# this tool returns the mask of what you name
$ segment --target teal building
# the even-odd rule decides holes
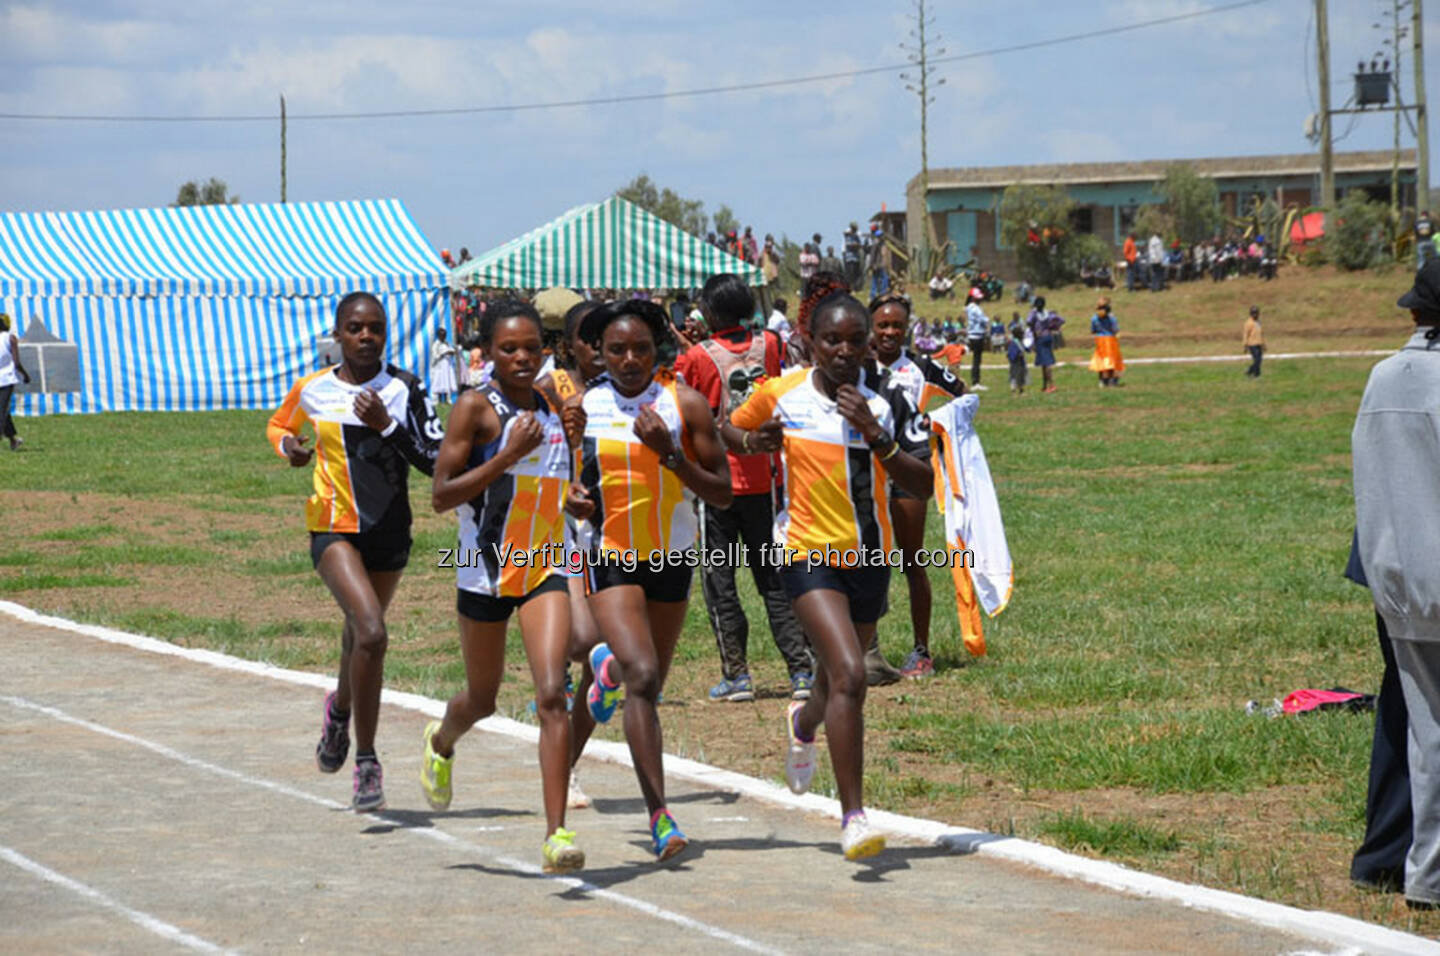
[[[932,169],[923,196],[918,173],[907,185],[907,233],[914,238],[923,235],[924,215],[929,214],[937,238],[951,241],[949,257],[956,264],[975,258],[980,266],[1007,278],[1016,276],[1016,254],[1001,241],[998,210],[1005,187],[1017,183],[1064,186],[1077,205],[1072,218],[1072,229],[1102,237],[1119,251],[1141,205],[1161,202],[1154,188],[1173,164],[1184,163],[1216,182],[1223,212],[1229,217],[1249,211],[1254,197],[1272,197],[1282,208],[1293,204],[1304,210],[1319,200],[1319,155],[1303,154],[1196,159]],[[1373,198],[1389,202],[1394,154],[1389,151],[1337,152],[1334,157],[1337,200],[1351,189],[1362,189]],[[1414,149],[1399,153],[1399,189],[1401,206],[1412,210],[1415,206],[1416,156]]]

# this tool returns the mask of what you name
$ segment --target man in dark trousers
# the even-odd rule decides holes
[[[1382,892],[1402,892],[1404,884],[1404,865],[1411,841],[1412,819],[1407,743],[1409,722],[1394,655],[1383,617],[1377,612],[1375,616],[1379,643],[1384,665],[1383,674],[1376,702],[1376,713],[1366,801],[1366,831],[1362,843],[1353,856],[1350,873],[1351,881],[1360,886]],[[1358,555],[1358,538],[1353,540],[1345,577],[1361,586],[1369,587]]]
[[[765,603],[772,634],[789,672],[792,699],[808,699],[813,682],[813,666],[805,638],[776,568],[766,563],[761,552],[773,543],[775,456],[732,449],[728,453],[734,499],[730,509],[703,508],[703,548],[708,552],[725,551],[725,561],[701,564],[703,592],[721,658],[722,680],[709,691],[710,701],[753,701],[755,696],[747,659],[749,626],[735,584],[736,563],[748,563],[757,589]],[[773,331],[751,332],[744,327],[755,311],[754,297],[742,279],[730,273],[712,276],[703,287],[699,306],[713,334],[690,348],[676,360],[676,369],[689,384],[703,395],[721,420],[744,401],[759,381],[781,375],[782,342]],[[735,551],[742,560],[733,564],[728,556]]]
[[[1393,659],[1408,721],[1405,743],[1409,774],[1410,844],[1405,856],[1403,882],[1407,905],[1425,910],[1440,907],[1440,563],[1435,559],[1440,542],[1440,260],[1430,260],[1417,274],[1414,285],[1396,304],[1410,311],[1416,329],[1404,348],[1372,369],[1352,433],[1353,486],[1356,505],[1356,550]],[[1367,830],[1376,830],[1376,817],[1370,816]],[[1388,793],[1381,800],[1398,800]]]

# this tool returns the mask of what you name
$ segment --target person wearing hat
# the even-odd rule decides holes
[[[1429,211],[1422,211],[1417,218],[1414,227],[1415,245],[1417,260],[1417,270],[1421,269],[1429,259],[1436,256],[1436,249],[1433,224]]]
[[[14,427],[11,407],[14,389],[21,378],[28,385],[31,380],[20,359],[17,336],[11,331],[10,316],[0,312],[0,434],[8,440],[12,451],[17,451],[23,440],[19,438]]]
[[[1261,364],[1265,345],[1260,320],[1260,310],[1258,306],[1251,306],[1243,328],[1243,346],[1249,353],[1253,362],[1246,372],[1247,376],[1258,378],[1261,374]]]
[[[1440,563],[1433,558],[1440,540],[1440,260],[1430,260],[1420,269],[1413,286],[1396,304],[1410,311],[1416,329],[1399,353],[1378,363],[1370,373],[1352,434],[1353,483],[1356,507],[1356,549],[1363,574],[1370,586],[1381,634],[1389,639],[1408,716],[1409,793],[1413,822],[1403,881],[1407,904],[1420,909],[1440,908]]]
[[[543,380],[554,372],[556,367],[555,352],[565,335],[566,317],[570,309],[584,300],[578,293],[564,287],[552,287],[542,291],[535,296],[533,304],[541,317],[546,357],[537,380]]]

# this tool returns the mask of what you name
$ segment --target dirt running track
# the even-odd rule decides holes
[[[839,855],[835,820],[671,778],[671,807],[696,844],[682,864],[661,870],[650,862],[643,806],[629,768],[586,759],[581,777],[596,806],[570,815],[590,862],[580,879],[543,877],[537,867],[543,825],[533,744],[478,730],[462,742],[452,811],[430,813],[416,784],[422,714],[386,705],[379,739],[390,809],[373,817],[349,813],[350,768],[333,777],[318,774],[312,761],[321,697],[317,690],[116,645],[0,615],[0,761],[6,784],[0,795],[0,952],[228,950],[328,950],[522,952],[735,950],[809,952],[914,951],[1274,953],[1315,949],[1318,941],[1166,902],[1129,897],[973,853],[899,842],[870,865],[848,864]],[[1427,941],[1391,933],[1396,950],[1422,950]]]

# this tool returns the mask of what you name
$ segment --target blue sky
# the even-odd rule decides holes
[[[609,5],[551,0],[475,4],[357,0],[95,3],[0,3],[0,112],[183,115],[277,113],[281,91],[293,113],[476,106],[675,90],[863,68],[902,61],[909,3],[640,0]],[[918,109],[898,78],[880,75],[761,92],[538,112],[364,121],[292,121],[288,130],[290,200],[398,197],[437,247],[488,249],[582,202],[603,198],[639,172],[713,207],[725,202],[758,231],[837,239],[846,222],[904,204],[904,184],[919,168]],[[1314,108],[1313,37],[1307,42],[1311,0],[1270,0],[1258,6],[1127,34],[943,66],[930,122],[931,166],[996,164],[1304,152],[1303,120]],[[53,210],[165,205],[183,180],[219,176],[246,201],[279,200],[278,123],[75,124],[0,120],[0,210]],[[938,0],[933,6],[944,47],[956,54],[1207,8],[1211,0],[1100,0],[1076,2]],[[1330,0],[1335,106],[1348,98],[1354,63],[1378,49],[1378,0]],[[1426,26],[1432,114],[1440,107],[1440,0],[1430,0]],[[1336,149],[1390,147],[1389,115],[1365,117]]]

